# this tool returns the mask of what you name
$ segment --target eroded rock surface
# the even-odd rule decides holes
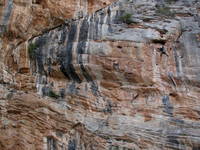
[[[88,1],[84,3],[73,1],[38,1],[26,2],[12,0],[0,2],[0,7],[4,8],[0,13],[2,17],[1,36],[0,75],[0,112],[1,116],[0,131],[0,147],[4,150],[18,149],[23,150],[31,149],[46,150],[87,150],[146,149],[151,150],[167,149],[195,150],[200,149],[200,109],[199,105],[200,71],[200,19],[200,2],[196,0],[120,0],[110,4],[106,1]],[[19,12],[19,16],[32,21],[31,16],[39,22],[29,25],[27,21],[23,23],[14,23],[19,20],[12,18],[17,14],[9,11],[19,6],[29,11],[41,7],[40,18],[35,13],[31,13],[30,18],[23,16],[23,12]],[[47,14],[59,18],[59,23],[48,18]],[[20,25],[28,29],[23,32],[24,36],[20,36]],[[10,31],[14,32],[10,38]]]

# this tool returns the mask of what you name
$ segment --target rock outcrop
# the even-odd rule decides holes
[[[44,150],[89,150],[154,149],[167,149],[195,150],[200,149],[200,107],[199,103],[200,93],[200,15],[200,2],[196,0],[146,0],[90,1],[72,1],[68,0],[52,1],[40,0],[26,1],[8,0],[0,3],[1,28],[0,53],[0,113],[1,117],[0,128],[0,149],[5,150]]]

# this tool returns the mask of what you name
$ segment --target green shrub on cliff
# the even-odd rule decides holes
[[[34,59],[36,55],[36,51],[37,45],[33,43],[30,43],[28,47],[28,51],[29,57],[30,59]]]
[[[53,90],[49,91],[49,95],[48,96],[52,98],[58,99],[60,96],[53,91],[51,91]]]
[[[165,6],[163,7],[158,7],[156,11],[157,14],[165,16],[174,17],[174,15],[175,13],[171,11],[169,7]]]
[[[129,24],[133,23],[132,19],[132,15],[133,14],[127,13],[122,16],[120,18],[121,21],[127,24]]]

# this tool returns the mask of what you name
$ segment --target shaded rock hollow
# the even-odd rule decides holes
[[[0,145],[1,149],[39,149],[58,150],[66,149],[70,150],[79,149],[91,150],[95,149],[99,150],[132,149],[200,149],[200,134],[199,83],[200,23],[199,18],[200,2],[195,0],[185,1],[181,0],[173,1],[140,0],[98,1],[20,1],[10,0],[0,2],[1,30],[0,80],[1,84],[0,91],[0,104],[1,124]],[[166,53],[158,49],[163,46]]]

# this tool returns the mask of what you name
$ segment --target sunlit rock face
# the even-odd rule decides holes
[[[102,0],[92,0],[94,1],[88,0],[61,0],[57,1],[51,0],[2,0],[1,5],[0,3],[1,26],[5,25],[9,25],[9,30],[10,30],[16,34],[18,34],[16,36],[27,38],[27,36],[30,37],[31,35],[41,33],[41,32],[61,23],[64,22],[65,19],[75,17],[73,18],[77,18],[85,16],[86,14],[94,12],[94,11],[107,6],[108,5],[113,1],[111,0],[106,0],[108,1]]]
[[[29,63],[26,57],[26,41],[33,37],[41,34],[64,23],[66,19],[72,18],[77,19],[81,18],[97,10],[105,7],[110,4],[114,0],[91,0],[93,1],[87,0],[40,0],[1,0],[0,5],[0,33],[1,37],[0,44],[0,64],[1,72],[0,79],[3,78],[8,82],[13,82],[10,74],[8,70],[13,70],[10,72],[16,72],[20,69],[27,72]]]
[[[200,15],[200,2],[193,0],[121,0],[111,3],[107,1],[73,1],[67,0],[53,1],[22,1],[8,0],[0,3],[1,24],[1,28],[0,81],[0,112],[1,116],[0,129],[0,148],[7,150],[15,149],[24,150],[30,149],[47,150],[122,150],[143,149],[154,150],[167,149],[195,150],[200,149],[200,109],[199,105],[200,71]],[[26,20],[16,19],[14,11],[18,11],[18,17]],[[38,13],[32,13],[35,8]],[[21,27],[27,30],[20,31]],[[20,10],[16,7],[25,8]],[[28,22],[33,20],[37,22]]]

